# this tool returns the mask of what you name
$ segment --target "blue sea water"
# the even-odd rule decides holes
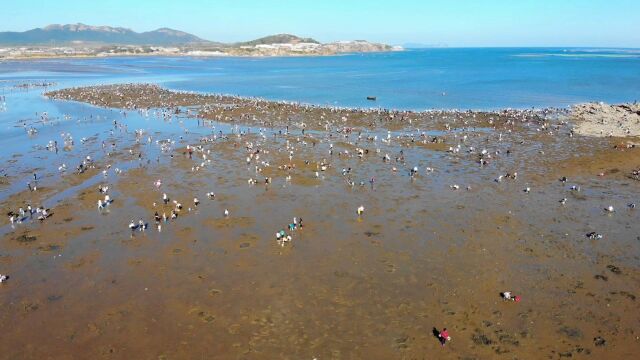
[[[234,57],[200,58],[141,57],[0,62],[0,80],[15,79],[19,80],[44,79],[57,82],[61,86],[125,82],[156,82],[173,89],[230,94],[309,103],[350,107],[380,107],[419,110],[428,109],[486,109],[545,107],[562,107],[585,101],[626,102],[640,99],[640,50],[603,49],[484,48],[480,49],[420,49],[389,53],[376,53],[321,57],[238,58]],[[377,96],[376,102],[366,100],[366,96]]]
[[[626,102],[640,99],[640,50],[604,49],[512,49],[427,49],[388,53],[355,54],[323,57],[216,58],[164,57],[125,57],[82,59],[58,59],[0,62],[0,177],[11,176],[11,186],[0,186],[0,200],[25,188],[34,170],[53,182],[57,177],[58,167],[64,164],[71,166],[87,156],[98,159],[105,154],[100,144],[107,139],[115,121],[126,124],[131,133],[135,129],[158,138],[192,140],[219,131],[230,132],[230,125],[218,123],[206,125],[196,120],[175,116],[167,121],[153,114],[96,108],[87,104],[46,99],[42,94],[45,90],[88,85],[137,82],[157,83],[170,89],[228,94],[345,107],[378,107],[417,110],[432,109],[490,109],[544,107],[563,107],[584,101]],[[45,150],[47,145],[55,140],[61,143],[69,136],[74,138],[74,146],[55,153]],[[30,82],[54,82],[53,87],[24,89],[15,86]],[[133,145],[133,135],[120,139],[119,146]],[[366,96],[376,96],[378,101],[368,101]],[[122,168],[127,164],[113,164]]]

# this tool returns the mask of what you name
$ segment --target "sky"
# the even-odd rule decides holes
[[[0,31],[23,31],[52,24],[83,23],[90,25],[122,26],[141,32],[167,27],[188,32],[208,40],[226,42],[243,41],[278,33],[290,33],[305,37],[312,37],[322,42],[360,39],[397,45],[407,44],[444,45],[452,47],[516,47],[520,46],[597,47],[619,47],[640,48],[640,0],[314,0],[310,1],[266,0],[0,0]]]

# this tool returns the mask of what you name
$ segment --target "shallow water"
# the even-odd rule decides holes
[[[292,359],[499,358],[632,358],[639,351],[637,298],[640,294],[640,243],[639,210],[627,209],[626,204],[639,201],[640,183],[626,178],[629,167],[640,167],[638,149],[613,150],[614,139],[569,138],[567,126],[551,133],[531,123],[513,130],[457,127],[443,132],[441,122],[421,131],[443,138],[447,146],[462,145],[460,154],[411,142],[412,127],[393,131],[390,143],[323,131],[274,136],[280,129],[250,129],[251,134],[238,137],[238,127],[155,111],[143,112],[102,109],[78,103],[43,99],[40,88],[27,91],[6,88],[7,110],[0,115],[3,132],[2,172],[10,180],[0,185],[2,212],[28,203],[52,207],[53,216],[42,223],[28,220],[12,227],[4,216],[0,221],[0,272],[11,276],[0,288],[1,358],[288,358]],[[86,76],[73,73],[53,79],[59,87],[99,82],[133,81],[139,78],[122,69],[127,60],[110,59],[91,62],[122,62],[108,75]],[[154,211],[169,212],[172,207],[160,204],[163,191],[186,208],[158,232],[152,220]],[[305,227],[293,233],[293,241],[283,247],[276,243],[274,235],[295,217],[303,217]],[[114,203],[101,212],[96,207],[98,183],[109,184]],[[202,145],[212,162],[196,172],[191,169],[203,162],[198,151],[191,160],[183,153],[186,145]],[[62,142],[61,132],[73,134],[74,146],[56,153],[42,148],[52,139]],[[432,335],[432,328],[447,327],[454,340],[443,349]],[[72,170],[87,154],[96,160],[96,168],[77,176]],[[246,164],[248,141],[263,150],[260,161]],[[497,293],[508,289],[524,297],[521,303],[503,302]],[[132,232],[126,226],[139,218],[151,223],[149,230]],[[490,163],[482,167],[476,162],[481,148],[494,154]],[[25,191],[34,171],[40,176],[38,192]],[[272,185],[248,185],[247,178],[273,177]],[[202,144],[199,139],[221,131],[229,137]],[[288,150],[294,150],[294,171],[276,169],[289,161]],[[316,163],[325,159],[332,165],[316,179]],[[518,180],[493,181],[498,175],[518,171]],[[39,132],[30,137],[19,121],[24,119]],[[347,185],[341,169],[352,168],[353,187]],[[163,152],[157,140],[175,140],[170,151]],[[356,146],[371,150],[361,160],[352,154]],[[592,230],[605,235],[601,240],[590,240],[584,235]],[[64,64],[73,68],[88,66],[85,59]],[[412,180],[407,170],[418,165],[421,174]],[[132,62],[158,65],[160,59],[137,59]],[[168,59],[164,67],[186,66],[180,61]],[[596,336],[606,338],[606,346],[595,346]],[[367,209],[361,218],[355,214],[359,204]],[[610,204],[617,209],[612,215],[602,211]],[[145,129],[138,143],[133,130]],[[196,195],[202,203],[196,209],[191,202]],[[48,111],[48,120],[40,123],[40,113]],[[57,171],[62,162],[68,165],[67,173]],[[372,129],[381,139],[387,129]],[[216,192],[216,200],[205,198],[208,191]],[[402,150],[406,162],[394,161]],[[570,185],[580,185],[581,192],[570,191]],[[566,185],[557,180],[560,176],[570,177]],[[159,190],[152,183],[159,178],[163,183]],[[381,162],[387,152],[393,161]],[[351,156],[337,154],[349,149]]]

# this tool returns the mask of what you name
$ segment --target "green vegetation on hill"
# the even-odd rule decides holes
[[[302,38],[294,35],[288,34],[276,34],[278,35],[273,35],[246,42],[241,42],[234,45],[241,46],[251,46],[267,44],[285,44],[289,43],[293,44],[300,43],[312,43],[319,44],[319,42],[314,39],[310,38]]]

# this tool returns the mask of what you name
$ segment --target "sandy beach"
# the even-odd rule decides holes
[[[490,112],[458,111],[404,111],[329,107],[242,97],[173,91],[153,84],[121,84],[53,90],[42,94],[49,102],[93,104],[84,119],[107,119],[110,129],[83,139],[55,138],[2,164],[0,187],[11,189],[0,201],[0,273],[10,276],[0,286],[0,318],[5,326],[0,340],[1,358],[284,359],[552,359],[567,358],[604,359],[633,358],[640,350],[638,299],[640,295],[640,208],[640,156],[637,106],[580,105],[572,109],[507,110]],[[148,129],[135,129],[126,125],[133,115],[148,121]],[[443,348],[434,333],[446,327],[452,340]],[[518,302],[504,299],[505,290],[518,296]],[[150,131],[157,123],[171,131]]]

